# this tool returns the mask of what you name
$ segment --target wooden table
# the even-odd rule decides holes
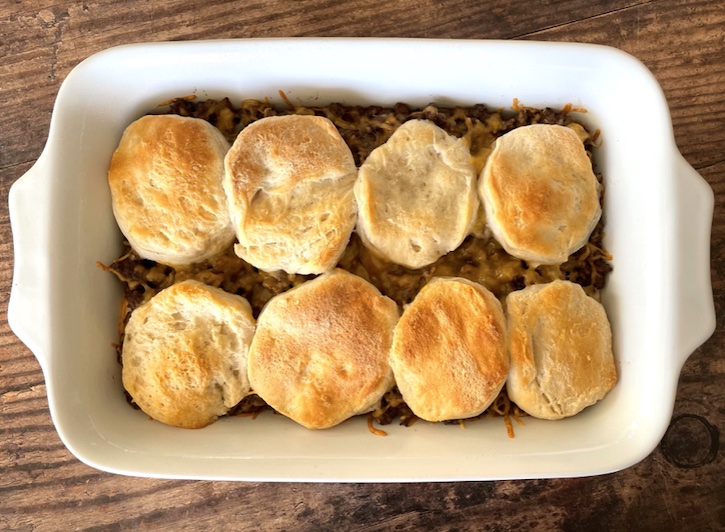
[[[7,324],[7,305],[12,279],[13,253],[7,198],[9,186],[31,167],[45,145],[53,103],[60,84],[74,66],[93,53],[118,44],[156,40],[293,36],[360,36],[440,38],[498,38],[590,42],[616,46],[638,57],[651,69],[663,87],[671,109],[677,143],[687,161],[711,184],[717,197],[712,236],[712,277],[717,309],[722,314],[725,299],[725,4],[711,0],[568,0],[557,2],[467,2],[462,0],[338,1],[193,2],[186,0],[112,2],[112,1],[4,1],[0,6],[0,256],[0,529],[38,530],[107,529],[361,529],[370,530],[465,529],[656,530],[725,530],[725,462],[722,452],[708,453],[716,431],[725,432],[725,326],[721,320],[713,337],[690,357],[682,370],[670,437],[640,464],[617,473],[592,478],[524,481],[415,484],[282,484],[133,479],[99,472],[77,461],[60,442],[49,415],[42,371],[32,353],[14,337]]]

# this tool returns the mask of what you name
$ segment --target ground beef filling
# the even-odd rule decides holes
[[[336,103],[320,107],[286,106],[280,109],[267,102],[246,99],[236,108],[227,98],[220,100],[193,101],[188,99],[176,99],[167,103],[164,112],[204,119],[217,127],[232,143],[242,128],[262,117],[291,114],[312,114],[326,117],[333,122],[352,151],[355,163],[359,166],[375,148],[383,144],[400,124],[410,119],[428,119],[450,134],[463,139],[470,149],[477,172],[481,172],[495,138],[517,127],[535,123],[558,124],[574,128],[582,139],[590,158],[597,137],[573,120],[569,110],[535,109],[515,105],[511,115],[480,105],[446,108],[429,105],[422,109],[412,109],[401,103],[391,107],[367,106],[346,106]],[[385,262],[364,246],[354,233],[337,266],[368,280],[403,309],[431,278],[439,276],[459,276],[480,283],[502,300],[509,293],[530,285],[564,279],[580,284],[587,294],[597,299],[611,269],[608,254],[602,246],[603,220],[599,222],[586,245],[571,256],[565,264],[534,267],[507,254],[486,228],[482,207],[472,232],[459,247],[429,266],[416,270]],[[105,269],[114,273],[125,284],[119,327],[119,361],[125,324],[134,309],[168,286],[187,279],[194,279],[245,297],[250,302],[255,318],[270,298],[314,277],[259,271],[235,255],[232,248],[204,262],[183,268],[174,268],[139,258],[127,245],[126,252]],[[396,389],[387,393],[371,417],[383,426],[399,419],[401,424],[408,425],[417,420]],[[505,389],[481,417],[502,416],[512,434],[510,418],[517,419],[525,414],[507,398]],[[269,407],[257,395],[251,395],[230,411],[230,415],[256,415]]]

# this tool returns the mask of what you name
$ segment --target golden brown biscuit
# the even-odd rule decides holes
[[[510,364],[507,391],[510,399],[530,415],[544,419],[559,419],[574,415],[603,398],[616,383],[617,377],[613,356],[610,324],[602,305],[587,295],[579,285],[568,281],[555,281],[547,284],[533,285],[508,295],[506,302],[508,321]]]
[[[186,280],[163,290],[146,303],[134,310],[126,327],[122,356],[123,367],[122,376],[124,386],[138,406],[151,417],[166,424],[187,428],[201,428],[213,422],[238,403],[250,390],[247,372],[248,349],[253,337],[255,325],[248,302],[243,298],[193,280]]]
[[[506,348],[506,324],[501,305],[492,293],[479,284],[460,278],[435,278],[425,286],[403,313],[395,329],[393,346],[390,359],[397,385],[405,401],[417,417],[430,421],[440,421],[473,417],[483,412],[498,395],[504,384],[509,366]]]
[[[371,411],[394,383],[388,359],[394,327],[398,318],[398,309],[393,301],[381,295],[375,287],[361,278],[342,270],[335,269],[273,298],[261,312],[256,333],[250,350],[249,375],[253,390],[276,410],[307,428],[320,429],[333,427],[351,416]]]
[[[479,179],[479,193],[485,209],[487,223],[496,238],[509,254],[535,264],[556,264],[565,262],[570,255],[584,245],[600,218],[599,185],[582,142],[574,129],[557,125],[536,124],[517,128],[498,138]]]
[[[225,160],[226,174],[224,184],[228,197],[231,216],[239,242],[234,248],[239,257],[265,271],[283,270],[288,273],[319,274],[334,267],[348,242],[356,220],[356,207],[352,190],[357,173],[352,154],[333,124],[327,118],[307,115],[271,116],[254,122],[240,132]]]
[[[355,194],[359,209],[357,231],[366,246],[388,261],[414,269],[433,263],[443,255],[458,247],[470,231],[479,207],[476,189],[476,175],[469,150],[462,140],[452,136],[431,122],[423,120],[410,120],[398,128],[385,144],[374,150],[360,167],[358,180],[355,185]]]
[[[220,131],[204,120],[173,115],[144,116],[128,126],[112,158],[108,176],[114,214],[121,230],[134,250],[143,258],[171,265],[183,265],[202,261],[229,247],[234,242],[234,234],[229,217],[226,198],[222,185],[224,172],[223,163],[229,144]]]

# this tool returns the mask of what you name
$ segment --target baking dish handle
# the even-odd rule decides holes
[[[9,209],[14,248],[14,262],[13,279],[8,309],[8,323],[15,334],[35,354],[45,374],[50,343],[49,322],[49,306],[48,297],[50,285],[50,271],[42,266],[48,262],[48,254],[51,250],[49,241],[51,213],[49,208],[51,191],[44,180],[46,160],[42,155],[34,165],[11,186],[9,193]]]
[[[714,206],[714,195],[709,183],[679,154],[676,161],[677,203],[679,211],[675,219],[679,222],[677,229],[679,254],[686,260],[680,260],[677,272],[677,305],[681,313],[678,323],[678,341],[676,348],[683,364],[691,354],[711,336],[715,330],[716,322],[710,267],[710,237]]]

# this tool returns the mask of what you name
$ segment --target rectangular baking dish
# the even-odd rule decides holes
[[[12,329],[37,357],[45,375],[50,411],[60,437],[73,454],[92,467],[121,474],[170,478],[292,481],[426,481],[569,477],[601,474],[626,468],[652,453],[669,424],[682,363],[714,331],[715,317],[709,269],[709,245],[713,206],[713,191],[676,150],[667,103],[654,77],[639,61],[620,51],[595,45],[529,42],[349,39],[283,39],[141,44],[110,49],[86,59],[69,74],[57,96],[46,147],[35,165],[10,190],[10,208],[15,250],[15,271],[8,316]],[[126,403],[114,349],[121,287],[115,277],[97,268],[96,261],[108,263],[121,252],[121,236],[112,214],[105,172],[125,126],[169,98],[193,94],[200,98],[268,98],[278,102],[280,89],[295,103],[321,105],[329,102],[391,104],[401,101],[412,105],[484,103],[494,107],[509,108],[514,98],[531,107],[575,105],[589,110],[580,119],[602,133],[596,161],[605,181],[606,246],[613,256],[614,269],[602,298],[612,324],[619,383],[602,402],[569,419],[551,422],[525,418],[525,426],[515,426],[515,439],[508,438],[502,419],[490,419],[457,426],[419,422],[411,427],[387,426],[388,437],[371,435],[362,417],[325,431],[310,431],[269,412],[257,418],[225,418],[202,430],[183,430],[155,422]]]

